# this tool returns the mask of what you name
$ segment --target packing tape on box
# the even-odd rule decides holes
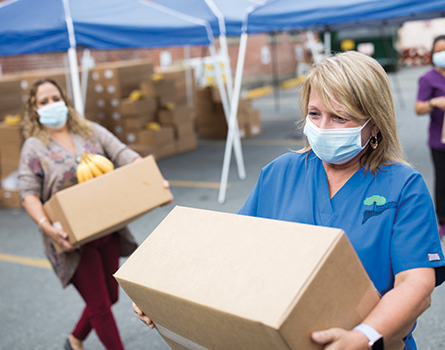
[[[192,350],[210,350],[202,346],[171,331],[166,328],[159,325],[156,325],[155,327],[161,335],[168,338],[186,348]]]

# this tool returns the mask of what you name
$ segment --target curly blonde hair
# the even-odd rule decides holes
[[[67,129],[86,138],[91,138],[93,135],[93,130],[92,123],[82,117],[78,114],[62,89],[57,82],[49,78],[44,78],[34,82],[27,94],[27,98],[25,104],[23,134],[25,139],[29,137],[35,137],[42,141],[44,144],[48,144],[51,138],[49,134],[38,120],[38,115],[36,111],[36,94],[39,86],[45,83],[49,83],[54,85],[58,89],[63,100],[66,104],[68,108]]]
[[[379,131],[377,135],[378,147],[374,149],[368,145],[367,151],[363,160],[363,165],[366,171],[370,170],[374,175],[382,166],[397,163],[407,164],[406,157],[400,143],[392,94],[388,77],[385,71],[377,61],[367,55],[353,51],[348,51],[323,60],[314,66],[304,80],[299,96],[299,104],[303,116],[308,116],[308,102],[312,90],[315,94],[332,113],[336,113],[331,103],[331,100],[344,107],[348,114],[360,120],[370,120],[378,127]],[[306,146],[298,152],[303,153],[311,151],[311,147],[306,139]],[[305,123],[306,117],[303,122],[303,128]]]

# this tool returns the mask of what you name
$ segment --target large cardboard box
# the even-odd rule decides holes
[[[311,341],[311,332],[336,327],[351,329],[362,321],[379,301],[379,295],[345,234],[339,229],[330,228],[181,207],[175,207],[116,273],[115,277],[126,293],[154,322],[158,331],[172,349],[243,350],[319,350],[323,347]]]
[[[121,228],[154,208],[171,200],[172,196],[169,190],[163,187],[163,178],[152,156],[148,156],[141,161],[123,166],[98,177],[60,191],[44,204],[44,210],[52,223],[59,222],[64,230],[68,233],[70,244],[83,244],[117,230]]]

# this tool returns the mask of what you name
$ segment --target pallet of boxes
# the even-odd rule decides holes
[[[227,138],[228,128],[218,87],[213,86],[199,87],[195,92],[195,107],[197,131],[199,136],[205,138]],[[238,126],[241,138],[256,136],[262,134],[262,128],[259,111],[260,110],[251,108],[251,103],[250,99],[240,98],[239,102],[237,118],[238,122]]]
[[[141,91],[144,96],[155,96],[158,104],[156,116],[156,122],[150,125],[147,134],[147,141],[151,140],[150,146],[154,148],[154,153],[158,159],[175,154],[182,153],[193,150],[197,147],[197,142],[194,127],[194,107],[187,104],[187,95],[186,76],[187,72],[185,68],[175,67],[164,68],[156,67],[153,75],[150,80],[141,83]],[[194,87],[193,81],[191,81],[189,89]]]
[[[21,83],[21,79],[15,76],[5,76],[0,79],[0,179],[1,183],[0,190],[0,207],[18,209],[22,208],[18,192],[18,170],[21,148],[23,143],[22,128],[20,123],[23,110],[23,93]]]
[[[86,114],[87,118],[98,122],[106,127],[116,135],[121,140],[143,156],[152,154],[159,159],[196,148],[196,137],[194,133],[192,121],[193,109],[186,107],[185,74],[185,69],[173,69],[156,72],[153,64],[144,60],[134,60],[130,61],[116,62],[97,65],[92,72],[93,82],[93,97],[86,105]]]

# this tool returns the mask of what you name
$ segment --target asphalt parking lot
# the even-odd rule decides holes
[[[65,339],[71,331],[83,307],[83,301],[71,285],[64,291],[45,261],[37,227],[23,210],[0,209],[0,349],[8,350],[19,349],[42,349],[46,350],[61,349]],[[172,204],[156,209],[129,225],[139,243],[143,241],[172,209],[176,205],[234,213],[241,207],[254,185],[262,167],[286,151],[300,149],[303,143],[301,132],[295,128],[300,116],[297,104],[297,88],[279,91],[279,109],[271,95],[253,100],[253,106],[260,109],[264,132],[259,136],[243,140],[242,145],[247,176],[244,181],[238,180],[235,162],[232,158],[225,204],[218,204],[217,199],[225,144],[224,140],[200,139],[196,150],[160,160],[158,164],[165,178],[171,181],[171,189],[175,198]],[[403,68],[396,75],[392,74],[390,80],[394,86],[396,107],[401,140],[410,161],[422,174],[431,192],[433,183],[432,166],[426,142],[428,119],[416,117],[413,110],[417,86],[417,79],[428,67],[416,68]],[[131,302],[122,290],[120,301],[112,308],[126,349],[140,349],[165,350],[170,349],[158,334],[138,321],[131,309]],[[420,317],[415,335],[420,350],[445,349],[445,315],[441,314],[445,307],[445,286],[434,290],[432,307]],[[103,349],[94,331],[85,342],[85,349]]]

